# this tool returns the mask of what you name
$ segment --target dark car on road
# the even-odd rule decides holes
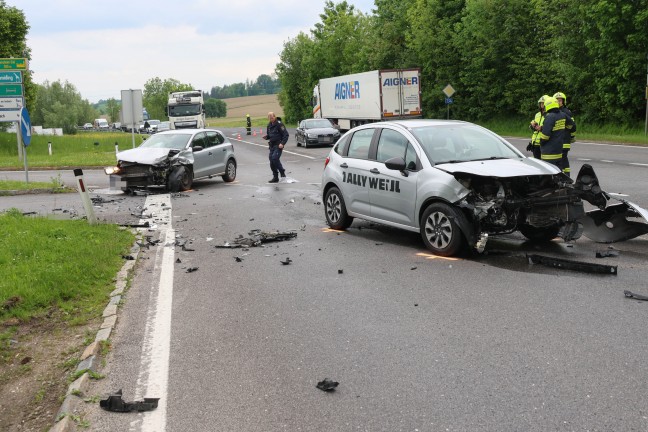
[[[295,138],[298,147],[302,145],[306,148],[310,146],[321,145],[333,145],[337,142],[341,135],[339,129],[336,129],[330,121],[326,119],[307,119],[300,122],[295,134]]]
[[[195,179],[219,176],[227,183],[235,180],[237,169],[237,162],[232,144],[222,132],[209,129],[183,129],[156,133],[144,141],[139,147],[121,152],[117,154],[117,166],[105,168],[106,174],[117,177],[115,182],[124,192],[131,192],[139,188],[146,188],[150,186],[162,186],[173,192],[188,190]]]

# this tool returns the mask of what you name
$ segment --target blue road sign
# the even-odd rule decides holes
[[[31,124],[29,114],[27,108],[24,106],[21,110],[20,122],[21,132],[23,143],[24,146],[28,146],[31,141]]]
[[[20,71],[0,71],[0,83],[11,83],[15,84],[18,83],[22,83],[22,72]]]
[[[449,97],[446,97],[445,100],[445,104],[451,104],[453,103],[453,99]]]

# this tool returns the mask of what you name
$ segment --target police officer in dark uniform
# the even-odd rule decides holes
[[[247,114],[246,117],[246,125],[247,135],[251,135],[251,119],[249,114]]]
[[[267,133],[263,138],[269,140],[269,155],[270,167],[274,176],[268,183],[279,183],[279,174],[283,178],[285,178],[285,170],[281,163],[280,158],[285,144],[287,143],[289,136],[285,126],[279,121],[273,112],[268,112],[268,118],[269,122],[267,126]]]

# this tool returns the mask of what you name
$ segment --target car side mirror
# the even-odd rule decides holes
[[[201,151],[205,148],[202,146],[193,146],[192,149],[193,152]]]
[[[394,157],[385,161],[385,165],[387,169],[400,171],[403,175],[407,177],[408,175],[407,171],[405,171],[406,165],[405,160],[401,157]]]

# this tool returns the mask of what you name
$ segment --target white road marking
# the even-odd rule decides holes
[[[170,194],[159,195],[149,195],[146,200],[145,208],[161,209],[160,213],[154,215],[158,223],[161,241],[157,247],[154,265],[155,271],[160,273],[159,283],[155,284],[151,287],[150,304],[156,307],[149,309],[143,344],[143,349],[136,389],[136,399],[141,399],[145,397],[159,397],[158,408],[152,411],[143,413],[141,420],[141,432],[165,432],[166,423],[171,325],[173,289],[175,242],[175,232],[172,227],[172,212]],[[139,422],[135,421],[131,425],[131,430]]]
[[[576,160],[583,161],[591,161],[592,159],[583,158],[579,158]]]
[[[642,166],[648,167],[648,164],[640,163],[629,163],[629,165]]]
[[[610,160],[601,160],[601,162],[612,163],[614,163],[614,161]]]
[[[267,148],[267,144],[260,144],[247,141],[243,140],[239,140],[234,138],[231,139],[242,143],[245,143],[256,146]],[[312,159],[316,159],[316,157],[309,156],[294,152],[286,150],[284,147],[283,153],[287,153],[306,158]]]

